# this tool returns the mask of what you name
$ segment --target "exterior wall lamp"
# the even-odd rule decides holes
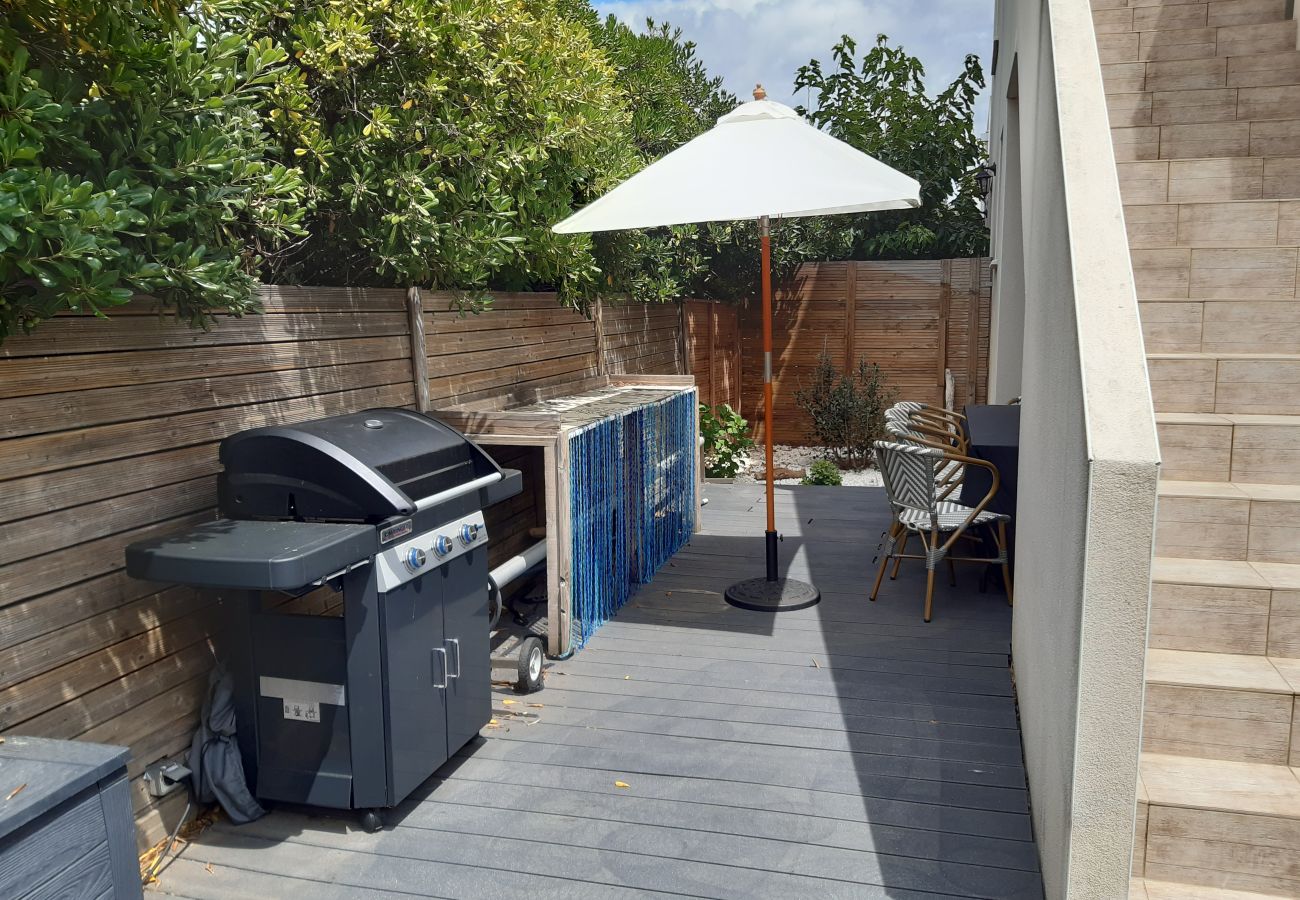
[[[989,161],[985,161],[975,173],[975,177],[981,198],[986,204],[992,188],[992,183],[997,171],[996,163]]]

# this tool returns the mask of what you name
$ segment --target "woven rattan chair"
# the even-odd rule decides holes
[[[965,455],[966,447],[951,440],[946,440],[939,434],[922,430],[915,425],[907,414],[887,411],[884,424],[886,432],[897,442],[938,449],[946,453]],[[960,461],[950,460],[936,472],[936,485],[939,490],[938,500],[947,499],[960,489],[965,473],[964,467]]]
[[[923,621],[931,622],[935,569],[941,560],[1000,564],[1010,603],[1013,599],[1011,575],[1007,554],[1006,526],[1010,516],[985,509],[999,488],[999,475],[996,467],[986,461],[915,444],[879,441],[873,445],[893,514],[893,520],[885,538],[884,551],[869,600],[875,601],[887,567],[892,559],[895,563],[895,575],[901,559],[923,559],[926,565],[927,581]],[[989,469],[993,480],[990,489],[975,507],[971,507],[941,499],[936,481],[939,472],[949,463],[954,461],[966,466],[976,466]],[[951,553],[954,544],[969,528],[988,525],[998,552],[994,557],[955,556]],[[919,537],[924,553],[906,555],[906,538],[914,533]]]

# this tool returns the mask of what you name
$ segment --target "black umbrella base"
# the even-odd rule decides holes
[[[772,613],[805,609],[817,604],[821,599],[819,590],[815,586],[795,579],[781,578],[769,582],[766,578],[755,578],[735,583],[725,590],[725,599],[730,605],[749,610]]]

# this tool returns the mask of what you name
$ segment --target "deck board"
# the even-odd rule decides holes
[[[550,664],[545,691],[525,699],[501,692],[493,698],[499,727],[489,728],[392,814],[387,830],[367,836],[346,816],[283,809],[250,826],[217,824],[189,844],[152,891],[203,900],[249,897],[620,897],[624,896],[930,898],[1040,898],[1042,889],[1031,828],[1008,661],[1010,612],[1001,593],[977,591],[978,569],[960,569],[956,589],[940,578],[932,624],[920,621],[922,574],[913,563],[870,604],[871,559],[887,520],[882,492],[864,488],[785,488],[776,495],[784,573],[815,581],[825,596],[817,607],[776,617],[733,609],[720,596],[731,580],[761,574],[763,511],[760,485],[709,486],[702,532],[572,659]]]

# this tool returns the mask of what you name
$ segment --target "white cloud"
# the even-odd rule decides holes
[[[723,76],[727,87],[743,99],[748,99],[755,83],[762,82],[772,98],[794,105],[806,98],[792,94],[796,69],[814,57],[829,65],[831,48],[844,33],[853,36],[861,49],[873,43],[876,33],[883,33],[921,59],[927,71],[927,87],[932,91],[946,85],[960,72],[966,53],[978,53],[987,71],[992,49],[993,0],[816,0],[810,3],[785,0],[593,0],[601,14],[614,14],[638,30],[647,17],[682,27],[685,37],[695,41],[710,73]],[[986,125],[983,101],[977,111],[976,127],[981,133]]]

